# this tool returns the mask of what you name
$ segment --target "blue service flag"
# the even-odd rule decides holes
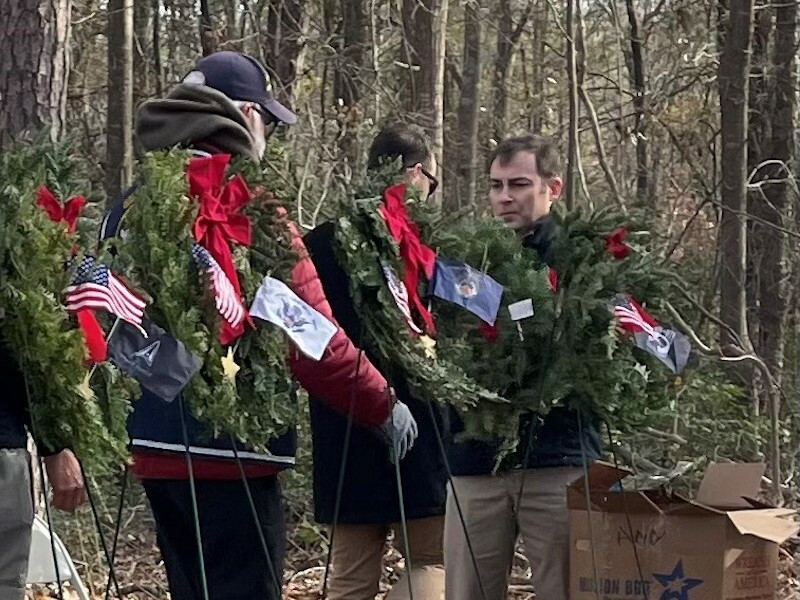
[[[432,289],[434,296],[460,306],[472,313],[490,325],[494,325],[499,311],[504,287],[488,275],[471,267],[463,262],[445,259],[436,258]]]
[[[185,388],[189,381],[201,368],[202,360],[186,348],[184,344],[144,317],[142,328],[147,334],[146,338],[138,328],[124,321],[119,321],[107,342],[110,362],[139,382],[141,386],[165,401],[172,401]]]

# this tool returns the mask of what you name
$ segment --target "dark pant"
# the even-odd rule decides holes
[[[248,479],[261,528],[270,554],[271,566],[266,559],[242,480],[195,480],[205,569],[210,600],[278,600],[280,596],[276,583],[282,582],[282,568],[285,549],[285,527],[280,488],[277,476]],[[203,600],[203,595],[190,491],[189,480],[144,480],[143,484],[155,518],[158,544],[164,561],[173,600]]]

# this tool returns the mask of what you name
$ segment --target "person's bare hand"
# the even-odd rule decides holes
[[[53,489],[52,506],[57,509],[72,512],[87,501],[87,496],[85,485],[78,460],[70,450],[66,449],[59,453],[44,458],[47,475]]]

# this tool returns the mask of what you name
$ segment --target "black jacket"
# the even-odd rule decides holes
[[[27,444],[26,435],[26,428],[30,428],[30,418],[27,395],[23,375],[11,350],[4,341],[0,341],[0,381],[4,387],[0,397],[0,449],[16,449],[25,448]],[[44,456],[58,452],[39,442],[37,446],[38,452]]]
[[[400,521],[400,513],[395,468],[389,460],[388,446],[372,431],[354,425],[349,443],[339,518],[340,522],[354,524],[391,523]],[[444,436],[446,427],[441,409],[433,406],[434,423],[431,416],[431,406],[411,396],[405,380],[401,377],[389,378],[398,398],[408,406],[418,424],[419,436],[415,444],[400,464],[401,481],[406,518],[413,519],[444,514],[446,494],[446,469],[436,438],[436,426]],[[343,454],[347,419],[327,407],[319,400],[311,397],[310,411],[313,446],[313,461],[315,518],[319,523],[333,522],[337,486]],[[305,236],[304,241],[316,268],[336,320],[359,348],[369,347],[368,341],[363,339],[361,322],[350,296],[348,276],[336,260],[334,253],[334,223],[324,223]],[[379,358],[366,351],[365,356],[377,366],[381,364]]]
[[[27,401],[23,377],[16,361],[3,341],[0,345],[0,379],[3,383],[4,388],[0,402],[0,448],[13,449],[26,447],[26,438],[25,427],[28,421]]]
[[[519,443],[515,452],[504,458],[501,470],[564,466],[582,466],[584,461],[591,462],[601,458],[601,440],[596,416],[577,412],[566,407],[555,407],[543,418],[532,414],[523,416],[520,421]],[[448,452],[452,474],[456,476],[485,475],[491,473],[497,460],[500,442],[492,443],[472,440],[458,443],[451,443]],[[557,233],[556,223],[550,217],[544,217],[535,223],[530,232],[523,237],[522,245],[534,249],[545,263],[552,266],[554,262],[552,243]],[[450,409],[451,432],[454,436],[463,431],[463,423],[455,411]]]

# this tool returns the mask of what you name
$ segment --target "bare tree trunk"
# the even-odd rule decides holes
[[[478,150],[478,133],[481,93],[480,77],[481,79],[483,29],[480,2],[470,2],[465,5],[464,14],[464,30],[463,61],[461,75],[461,88],[459,97],[456,128],[452,135],[454,161],[448,161],[455,175],[456,185],[445,184],[445,208],[458,209],[475,203]]]
[[[576,65],[575,22],[575,0],[567,0],[566,5],[565,25],[566,35],[566,63],[568,79],[568,103],[569,107],[568,120],[568,148],[567,165],[565,179],[565,198],[567,210],[571,210],[575,206],[577,179],[579,143],[578,138],[578,90]]]
[[[360,152],[358,141],[357,129],[363,118],[364,114],[362,85],[364,78],[371,69],[371,60],[369,54],[369,21],[364,0],[341,0],[342,48],[338,65],[334,80],[334,98],[342,103],[343,109],[339,146],[348,164],[353,168],[357,165]]]
[[[360,84],[365,71],[369,69],[368,52],[369,47],[368,34],[368,20],[364,0],[341,0],[342,34],[342,52],[334,82],[334,98],[341,99],[345,107],[354,107],[360,104],[362,97],[362,92]]]
[[[213,25],[213,21],[209,4],[210,0],[200,0],[200,7],[199,32],[202,51],[203,55],[206,56],[217,51],[218,39]]]
[[[403,0],[404,62],[408,65],[407,72],[405,96],[407,109],[427,131],[432,141],[437,161],[441,162],[443,150],[444,90],[444,76],[446,41],[446,26],[449,0]]]
[[[148,0],[134,0],[134,31],[133,50],[134,94],[134,106],[151,95],[151,77],[149,43],[153,38],[148,34],[152,10],[152,3]]]
[[[225,18],[225,32],[224,48],[228,50],[241,51],[243,45],[236,40],[239,38],[239,28],[237,4],[234,0],[227,0],[223,2]]]
[[[533,131],[537,133],[543,133],[545,113],[545,71],[544,66],[546,46],[545,34],[547,30],[548,12],[548,4],[544,1],[539,1],[535,9],[533,29],[533,66],[532,82],[534,95],[533,100],[532,121]]]
[[[720,288],[720,315],[722,320],[732,331],[722,328],[720,335],[720,344],[724,347],[734,343],[749,344],[747,332],[745,284],[746,250],[747,168],[747,144],[750,56],[753,16],[753,0],[731,0],[726,23],[723,31],[724,39],[719,63],[718,76],[721,116],[722,155],[721,164],[721,193],[722,211],[719,238],[721,259]]]
[[[507,115],[507,79],[516,47],[529,18],[533,7],[532,0],[528,1],[518,23],[514,25],[511,0],[500,0],[498,10],[499,14],[497,25],[497,49],[493,79],[494,104],[493,111],[494,126],[493,131],[495,139],[500,140],[505,134],[505,126]]]
[[[576,56],[577,92],[590,120],[598,161],[603,172],[610,191],[619,206],[624,206],[625,202],[620,192],[615,176],[608,159],[596,110],[584,85],[584,79],[586,71],[586,59],[584,35],[584,24],[579,5],[576,12],[577,20],[577,38],[578,42]]]
[[[155,91],[158,96],[163,95],[163,70],[162,63],[160,31],[161,17],[161,4],[160,0],[152,0],[153,12],[153,26],[152,30],[153,34],[152,42],[153,50],[153,66],[155,78]]]
[[[133,55],[132,51],[134,11],[133,0],[108,0],[108,105],[107,128],[106,190],[107,198],[111,201],[118,197],[122,189],[130,185],[132,174],[132,112],[133,90]]]
[[[773,61],[774,83],[774,108],[772,112],[771,143],[771,164],[766,166],[767,178],[764,187],[764,216],[769,223],[782,226],[789,207],[790,178],[794,147],[794,115],[797,103],[796,76],[797,24],[798,8],[796,2],[786,2],[775,5],[776,23]],[[787,312],[786,296],[789,292],[785,283],[787,272],[785,261],[786,234],[774,229],[763,232],[770,242],[763,244],[762,264],[759,291],[759,313],[761,345],[761,355],[779,385],[782,380],[784,349],[784,335]],[[781,426],[781,397],[779,389],[770,389],[769,411],[771,422],[771,466],[774,495],[780,498],[781,460],[780,430]]]
[[[647,202],[649,189],[648,174],[648,146],[646,122],[647,116],[646,76],[642,34],[633,0],[626,0],[626,6],[630,30],[630,39],[631,49],[629,70],[635,93],[633,101],[635,115],[634,134],[636,141],[637,164],[636,175],[637,200],[642,203]]]
[[[0,54],[4,66],[0,70],[0,148],[7,146],[15,141],[31,137],[43,128],[48,127],[53,140],[59,139],[64,131],[68,82],[70,66],[69,56],[71,0],[3,0],[0,5]]]
[[[768,81],[769,44],[772,26],[772,12],[769,6],[762,3],[754,12],[755,25],[754,29],[749,87],[749,115],[747,144],[748,176],[753,174],[769,152],[770,96]],[[760,271],[765,245],[771,242],[762,225],[754,221],[747,221],[747,267],[746,290],[748,325],[751,338],[755,350],[760,353],[762,345],[759,331],[758,308],[758,294]],[[764,208],[762,193],[757,190],[748,193],[748,212],[755,214]],[[763,170],[758,170],[752,182],[762,180],[767,173]],[[754,382],[754,387],[758,387],[763,381]]]
[[[269,6],[264,53],[266,57],[267,65],[274,78],[274,86],[277,97],[283,101],[290,103],[293,97],[294,88],[298,72],[298,62],[303,46],[303,31],[306,14],[306,0],[274,0]]]

